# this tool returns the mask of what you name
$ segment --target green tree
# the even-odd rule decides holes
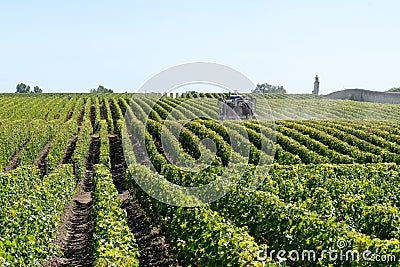
[[[29,93],[30,91],[30,86],[23,83],[19,83],[16,87],[16,93]]]
[[[41,88],[39,86],[35,86],[33,92],[36,93],[42,93],[43,92]]]
[[[389,88],[388,92],[400,92],[400,87],[395,87],[390,89]]]
[[[90,89],[90,93],[113,93],[113,90],[111,89],[109,89],[101,85],[99,85],[97,89]]]
[[[262,83],[264,84],[257,84],[256,88],[252,90],[252,92],[257,93],[276,93],[285,94],[287,93],[283,86],[279,86],[271,85],[267,83]]]

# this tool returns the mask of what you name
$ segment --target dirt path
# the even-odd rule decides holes
[[[61,217],[61,221],[56,238],[54,243],[58,245],[63,254],[63,258],[54,256],[48,259],[44,266],[92,266],[92,259],[90,258],[89,241],[93,225],[90,218],[92,207],[91,196],[92,186],[92,177],[93,165],[99,162],[99,137],[92,137],[89,148],[88,156],[85,162],[86,169],[84,179],[78,183],[75,194],[73,195],[72,199],[67,205]]]
[[[134,150],[136,157],[136,163],[139,164],[146,166],[150,168],[152,165],[148,154],[145,149],[146,149],[144,145],[141,144],[139,140],[135,134],[130,135],[130,136],[133,152]],[[128,128],[128,133],[129,131],[129,129]]]
[[[118,191],[119,197],[123,202],[122,207],[126,212],[128,219],[128,225],[131,231],[134,235],[137,242],[140,255],[140,266],[178,266],[176,262],[168,251],[168,244],[165,239],[165,236],[159,228],[152,224],[150,219],[142,209],[137,201],[132,200],[126,188],[125,181],[127,168],[123,152],[123,148],[121,142],[121,137],[114,134],[109,134],[110,155],[111,163],[111,172],[114,184]],[[115,111],[113,105],[110,105],[111,113],[114,123],[117,120]],[[136,142],[137,149],[140,143]],[[133,150],[138,154],[138,150]]]
[[[158,226],[152,224],[151,220],[147,216],[143,209],[140,206],[137,201],[129,199],[125,199],[122,207],[126,210],[128,219],[128,225],[130,230],[134,235],[138,245],[140,256],[139,260],[140,262],[139,266],[180,266],[169,252],[169,247],[164,234],[162,232]]]
[[[119,193],[119,197],[123,200],[122,208],[126,211],[128,219],[128,225],[131,231],[134,235],[138,245],[140,256],[140,266],[178,266],[177,263],[169,252],[168,245],[164,234],[158,226],[152,224],[151,220],[142,209],[137,201],[131,199],[125,185],[126,168],[126,164],[121,143],[120,137],[116,135],[109,135],[111,166],[111,172],[114,183]],[[112,115],[115,116],[115,113],[112,109]]]
[[[117,120],[120,118],[117,118],[116,109],[115,111],[114,105],[113,105],[109,102],[112,100],[109,100],[108,104],[109,104],[112,117],[113,120],[113,124],[115,128],[117,124]],[[122,112],[122,109],[121,110]],[[123,113],[124,115],[124,112]],[[114,130],[115,132],[115,129]]]
[[[99,104],[100,110],[101,120],[105,120],[106,118],[106,113],[104,104],[101,99],[100,106]]]
[[[75,108],[78,108],[75,106],[73,107],[72,107],[68,114],[67,115],[67,116],[64,121],[64,123],[70,120],[75,110]],[[60,116],[58,113],[58,117]]]
[[[47,169],[46,171],[46,166],[44,162],[49,152],[49,150],[53,141],[51,140],[40,150],[36,159],[34,160],[33,165],[35,165],[39,167],[42,176],[43,178],[45,174],[46,176]]]
[[[178,266],[168,251],[168,245],[162,232],[159,227],[152,225],[151,221],[147,216],[140,206],[138,202],[128,198],[130,197],[125,185],[126,166],[123,154],[121,143],[117,135],[109,135],[111,166],[111,171],[114,183],[119,193],[119,197],[123,200],[122,208],[126,211],[128,219],[128,225],[131,231],[134,235],[138,245],[140,256],[140,266]]]
[[[111,172],[113,179],[114,184],[117,189],[119,194],[124,193],[126,190],[125,181],[126,167],[126,163],[124,157],[121,143],[117,135],[109,135],[110,154],[111,164]]]
[[[81,108],[79,116],[77,118],[77,122],[78,126],[81,126],[82,125],[83,117],[84,119],[85,109],[85,103],[84,103]],[[89,101],[91,100],[86,100]]]
[[[96,117],[95,110],[95,106],[93,103],[90,107],[90,119],[92,126],[93,129],[95,129],[95,123]],[[90,100],[89,100],[87,101],[92,101]]]
[[[72,156],[76,146],[77,140],[77,135],[74,135],[68,143],[66,149],[65,149],[63,157],[61,161],[58,165],[63,164],[71,164],[72,162]]]
[[[16,168],[17,167],[18,159],[19,156],[23,150],[24,150],[30,139],[28,138],[21,147],[18,152],[17,152],[13,155],[11,159],[7,164],[4,169],[4,172],[6,172]]]

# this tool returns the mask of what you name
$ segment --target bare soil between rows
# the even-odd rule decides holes
[[[147,216],[145,211],[140,207],[139,202],[129,195],[125,185],[126,179],[126,164],[123,152],[123,148],[121,142],[121,136],[110,134],[109,136],[111,167],[111,172],[113,177],[113,181],[119,193],[119,197],[123,200],[122,207],[126,212],[130,231],[134,234],[138,247],[140,255],[139,262],[139,266],[179,266],[176,260],[169,252],[169,246],[164,233],[158,225],[153,224],[151,219]],[[140,142],[133,137],[132,142],[135,144],[133,148],[140,162],[142,159],[144,164],[151,164],[146,160],[147,156],[140,157],[141,153],[147,153],[140,146]],[[114,123],[117,122],[116,113],[113,106],[111,105],[111,111]]]
[[[52,255],[43,266],[81,266],[88,267],[94,265],[90,256],[90,241],[93,225],[90,216],[92,209],[91,195],[92,187],[92,177],[93,165],[99,163],[99,138],[92,137],[89,147],[88,156],[85,162],[85,174],[84,179],[77,184],[76,192],[66,206],[62,215],[57,235],[55,239],[54,244],[58,246],[62,253],[62,256]]]
[[[93,223],[91,220],[92,203],[91,192],[93,188],[92,177],[93,165],[99,163],[100,144],[98,136],[95,134],[91,137],[91,141],[88,149],[88,155],[85,161],[85,178],[77,184],[76,192],[66,206],[62,215],[57,235],[54,242],[58,246],[63,255],[53,255],[46,260],[44,267],[63,266],[93,266],[93,261],[90,255],[90,240],[93,228]],[[169,246],[164,233],[161,227],[153,223],[151,219],[141,207],[138,202],[134,197],[130,196],[126,188],[126,171],[127,169],[120,137],[110,132],[109,137],[111,168],[111,172],[114,184],[119,193],[119,197],[123,200],[121,207],[126,211],[129,229],[134,234],[138,247],[140,255],[140,266],[179,266],[174,256],[169,253]],[[73,138],[70,142],[65,151],[63,163],[70,163],[77,139]],[[141,153],[146,153],[140,146],[138,141],[133,136],[134,148],[138,158],[146,159],[148,157],[140,157]],[[91,110],[91,120],[93,124],[95,123],[94,116],[94,109],[92,105]],[[113,118],[117,112],[112,110]],[[144,165],[150,162],[143,161]]]
[[[17,167],[18,159],[19,156],[23,150],[24,150],[30,139],[28,138],[21,147],[18,151],[18,152],[13,155],[10,161],[9,161],[4,169],[4,172],[7,172],[11,170],[16,168]]]
[[[134,234],[139,250],[140,255],[139,262],[139,266],[179,266],[177,262],[169,252],[169,246],[166,240],[166,238],[159,226],[153,224],[144,211],[140,206],[138,202],[132,199],[126,199],[122,206],[126,211],[128,219],[128,224],[130,231]]]

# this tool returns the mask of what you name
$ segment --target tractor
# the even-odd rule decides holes
[[[229,94],[226,98],[223,94],[218,100],[218,109],[219,107],[218,118],[221,120],[237,120],[241,119],[248,120],[253,119],[255,116],[256,103],[256,99],[252,97],[252,98],[248,99],[247,97],[240,95],[233,95]]]

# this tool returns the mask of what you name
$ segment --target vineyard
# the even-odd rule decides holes
[[[216,121],[218,94],[148,95],[126,94],[1,94],[0,99],[0,266],[400,266],[400,105],[366,103],[343,100],[332,100],[310,95],[265,95],[269,107],[260,104],[259,108],[268,110],[274,121]],[[168,182],[184,187],[198,187],[214,182],[225,192],[221,198],[205,203],[195,197],[186,197],[184,205],[170,205],[151,196],[142,184],[154,191],[153,181],[164,181],[160,189],[165,190],[167,198],[174,198],[177,192],[168,187]],[[362,258],[349,260],[339,257],[333,258],[323,251],[341,249],[393,256],[390,261],[368,261]],[[280,251],[316,251],[317,260],[288,258],[283,261],[276,253]],[[182,170],[180,164],[208,166],[200,171]],[[226,190],[226,184],[218,182],[220,176],[233,186]],[[271,251],[276,251],[272,257],[266,257]],[[252,188],[255,180],[260,186]],[[229,176],[221,175],[228,169]],[[266,246],[269,253],[263,256]],[[338,246],[343,241],[347,246]]]

